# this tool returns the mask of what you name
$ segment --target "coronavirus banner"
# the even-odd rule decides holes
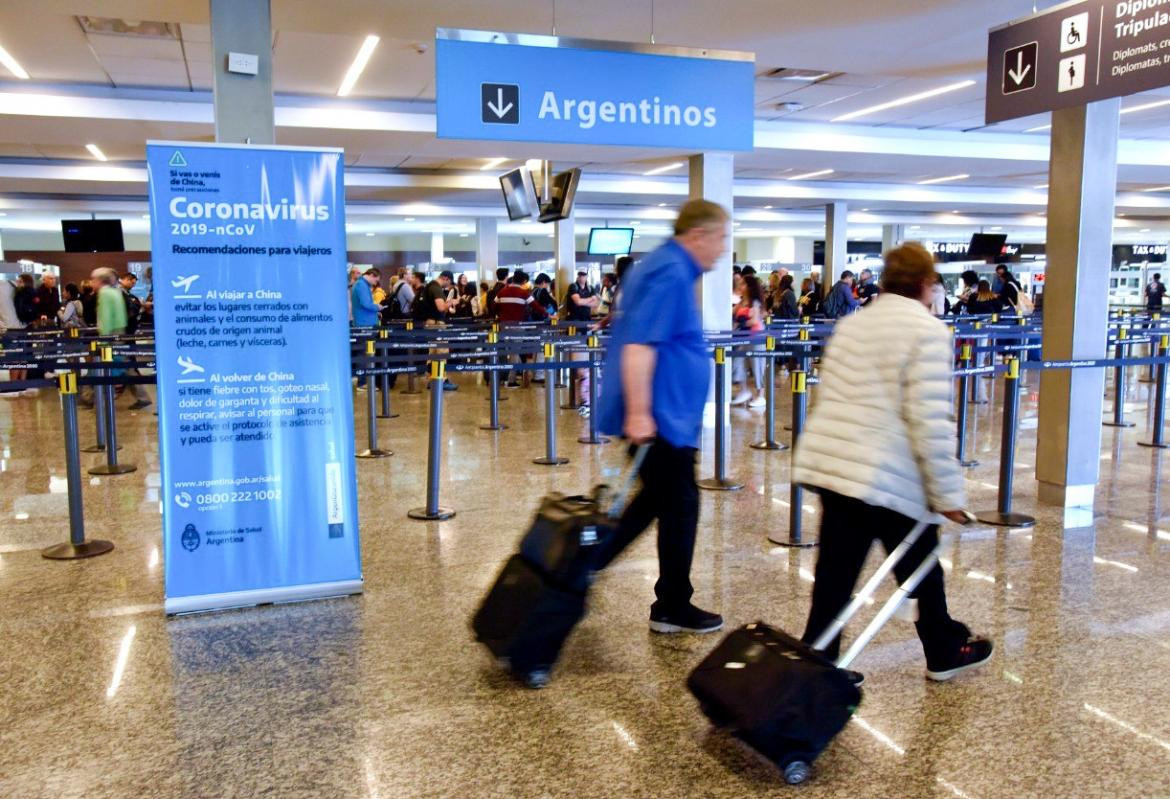
[[[350,381],[342,152],[334,150],[150,142],[147,147],[151,215],[167,614],[360,592],[362,583],[357,522]]]

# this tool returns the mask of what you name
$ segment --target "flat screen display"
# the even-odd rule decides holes
[[[65,252],[121,252],[125,250],[121,220],[61,220]]]
[[[541,206],[540,221],[547,222],[565,219],[571,216],[577,188],[580,178],[581,172],[580,168],[574,168],[553,176],[550,189],[550,202]]]
[[[539,208],[531,175],[527,168],[522,167],[506,173],[499,178],[504,197],[509,219],[513,221],[536,216]]]
[[[628,255],[631,251],[634,232],[634,228],[592,228],[589,237],[587,253],[591,255]]]
[[[968,250],[968,257],[975,258],[997,258],[1002,254],[1007,238],[1006,234],[993,234],[977,233],[972,235]]]

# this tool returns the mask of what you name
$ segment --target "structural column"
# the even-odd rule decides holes
[[[882,252],[885,253],[895,248],[905,240],[904,230],[904,226],[899,224],[884,224],[882,228]]]
[[[554,222],[554,256],[556,271],[556,293],[559,307],[563,307],[568,288],[576,279],[576,249],[573,217]]]
[[[432,232],[431,236],[430,251],[430,260],[433,266],[440,264],[445,260],[444,239],[444,235],[439,232]]]
[[[847,203],[836,202],[825,205],[826,218],[825,223],[825,264],[821,283],[823,292],[826,296],[847,266]]]
[[[713,331],[726,330],[731,327],[733,261],[731,231],[732,227],[729,221],[727,251],[714,267],[701,278],[698,290],[698,301],[704,329]],[[689,157],[689,199],[704,199],[719,204],[732,214],[734,203],[734,156],[729,153],[705,153]],[[726,371],[725,390],[730,390],[730,368]],[[712,382],[712,392],[709,396],[708,407],[712,408],[714,386]]]
[[[1114,99],[1053,112],[1052,121],[1047,236],[1048,262],[1059,271],[1059,279],[1046,283],[1044,301],[1043,358],[1049,360],[1106,358],[1108,294],[1117,171],[1120,99]],[[1104,369],[1043,370],[1040,383],[1037,461],[1038,496],[1041,502],[1071,508],[1091,508],[1099,471],[1104,381]]]
[[[478,271],[478,282],[491,281],[495,279],[495,272],[499,265],[498,226],[495,218],[476,218],[476,259]]]
[[[272,44],[270,0],[210,0],[210,19],[216,141],[227,143],[274,144],[274,110],[272,84]],[[227,70],[229,52],[256,56],[258,66],[256,75],[231,73]]]

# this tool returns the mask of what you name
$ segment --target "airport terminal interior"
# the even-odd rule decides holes
[[[836,3],[512,0],[46,0],[0,4],[0,798],[121,797],[531,797],[1170,798],[1170,519],[1165,431],[1170,330],[1162,318],[1170,227],[1170,6],[1159,0],[840,0]],[[905,598],[876,544],[863,559],[841,661],[792,640],[729,649],[769,628],[801,638],[820,576],[822,500],[875,497],[856,485],[857,463],[889,463],[903,446],[918,499],[913,521],[939,525],[939,545],[918,571],[943,574],[948,611],[975,635],[945,671],[923,658],[925,587]],[[691,449],[699,482],[690,599],[723,626],[664,614],[663,589],[693,488],[664,481],[665,453]],[[627,486],[662,517],[609,564],[602,563]],[[874,418],[894,420],[835,452],[829,484],[810,480],[808,441],[863,428]],[[906,324],[883,329],[870,360],[842,363],[849,339],[901,301]],[[932,353],[941,353],[941,401],[915,407]],[[927,281],[897,298],[905,257],[934,262]],[[638,390],[650,390],[657,437],[637,434]],[[939,506],[938,473],[954,474],[962,507]],[[879,367],[905,350],[908,359],[886,386]],[[657,352],[642,382],[631,359]],[[670,438],[693,417],[695,440]],[[910,341],[933,330],[933,351]]]

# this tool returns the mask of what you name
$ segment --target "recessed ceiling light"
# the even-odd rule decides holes
[[[1049,184],[1042,184],[1033,187],[1034,190],[1046,190],[1049,188]]]
[[[658,204],[658,207],[666,207],[667,205],[667,203],[663,202]]]
[[[771,210],[773,207],[773,205],[767,205],[763,206],[764,210]]]
[[[870,209],[866,208],[861,209],[862,214],[863,213],[866,213],[870,211]]]
[[[2,47],[0,47],[0,61],[14,77],[24,80],[29,79],[29,75],[17,61]]]
[[[376,234],[373,232],[367,232],[365,235],[368,237],[372,237]]]
[[[484,165],[480,167],[480,171],[493,169],[507,162],[510,159],[503,157],[493,158],[487,161]]]
[[[1002,226],[992,226],[989,230],[995,231],[999,231],[1003,230]]]
[[[635,220],[630,222],[631,227],[632,226],[639,226],[641,223],[641,221]]]
[[[365,68],[380,40],[377,35],[368,35],[363,42],[352,63],[346,73],[336,95],[343,97],[348,96],[353,87]]]
[[[90,152],[93,157],[101,161],[107,161],[108,159],[106,156],[97,145],[92,143],[85,145],[86,149]]]
[[[1120,113],[1125,114],[1134,113],[1170,105],[1170,99],[1167,99],[1121,109]]]
[[[1141,233],[1147,233],[1151,232],[1151,228],[1145,228],[1138,231]]]
[[[972,80],[967,80],[957,83],[951,84],[934,89],[910,95],[887,102],[865,108],[834,118],[831,122],[839,122],[846,121],[904,105],[927,99],[975,85],[976,81]]]
[[[1170,185],[1166,186],[1162,186],[1144,189],[1140,190],[1146,192],[1165,192],[1170,191]]]
[[[1115,214],[1119,217],[1124,217],[1127,215],[1124,213],[1117,213],[1119,214]]]
[[[0,217],[4,217],[8,215],[7,214],[6,212],[0,212]]]
[[[961,213],[959,209],[958,211],[957,209],[950,212],[953,214],[957,214]]]
[[[795,181],[809,179],[815,177],[823,176],[834,173],[834,169],[824,169],[816,171],[793,176],[789,177],[786,179],[790,181]]]
[[[970,176],[967,174],[957,174],[959,175],[954,175],[919,181],[917,185],[932,185],[942,183],[968,179]]]
[[[921,228],[921,226],[919,225],[911,225],[909,229],[913,230],[917,230]]]
[[[680,168],[684,166],[686,162],[677,162],[643,172],[644,176],[651,176],[660,174]]]
[[[1050,124],[1043,125],[1030,128],[1025,130],[1024,133],[1031,133],[1045,131],[1051,129],[1052,125]]]
[[[412,222],[416,221],[414,217],[407,217],[403,220],[406,222]]]
[[[146,220],[148,220],[151,218],[150,214],[142,214],[142,218]]]

